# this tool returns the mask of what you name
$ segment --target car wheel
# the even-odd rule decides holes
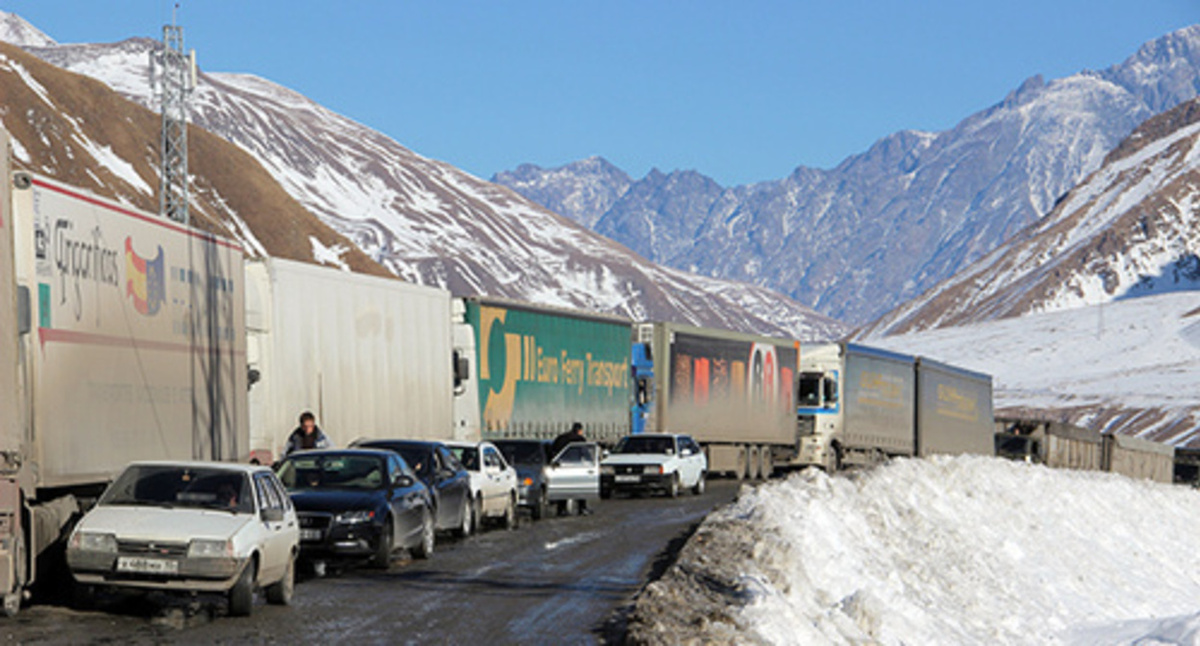
[[[266,588],[266,596],[268,603],[275,605],[290,605],[294,594],[295,574],[295,564],[296,558],[293,556],[289,558],[283,578],[278,582]]]
[[[706,484],[706,474],[703,472],[701,472],[697,481],[691,491],[696,495],[701,495],[705,492]]]
[[[536,499],[534,501],[532,508],[532,518],[535,520],[543,519],[547,514],[547,507],[546,492],[544,489],[540,489]]]
[[[435,544],[435,531],[433,519],[430,513],[427,511],[423,514],[421,542],[413,551],[416,558],[423,559],[427,559],[431,557],[433,553]]]
[[[390,515],[384,520],[384,527],[381,532],[375,552],[370,561],[371,568],[386,569],[390,566],[392,554],[394,549],[394,524]]]
[[[674,473],[671,477],[667,493],[670,498],[677,498],[680,493],[680,483],[678,473]]]
[[[236,582],[229,592],[228,602],[229,606],[229,615],[237,617],[246,617],[251,615],[253,604],[253,590],[255,574],[257,564],[255,560],[251,559],[244,568]]]
[[[509,531],[516,529],[517,525],[516,500],[514,496],[510,496],[508,504],[505,511],[504,522],[504,528]]]
[[[468,499],[463,501],[461,508],[459,527],[455,531],[456,536],[460,538],[467,538],[472,532],[473,500]]]

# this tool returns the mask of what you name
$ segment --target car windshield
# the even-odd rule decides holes
[[[221,468],[174,465],[134,465],[127,468],[105,492],[99,501],[98,505],[126,505],[213,509],[238,513],[254,513],[255,509],[248,479],[244,473]]]
[[[450,446],[449,449],[452,454],[463,466],[466,469],[472,471],[480,471],[479,449],[475,447]]]
[[[546,463],[545,452],[542,445],[536,442],[498,442],[495,444],[507,461],[511,464],[532,464],[536,465]]]
[[[619,443],[614,452],[620,454],[674,454],[674,443],[672,437],[655,437],[631,436],[625,438]]]
[[[284,460],[277,472],[280,480],[289,491],[334,489],[377,490],[385,486],[385,468],[384,461],[378,457],[369,455],[318,455],[312,456],[300,454]]]

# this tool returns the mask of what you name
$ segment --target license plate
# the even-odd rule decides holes
[[[300,529],[300,539],[303,541],[319,541],[322,537],[322,531],[318,529]]]
[[[635,483],[640,481],[640,475],[616,475],[615,478],[615,482],[624,483]]]
[[[178,574],[179,562],[174,560],[140,557],[119,557],[117,561],[117,571],[122,572],[152,574]]]

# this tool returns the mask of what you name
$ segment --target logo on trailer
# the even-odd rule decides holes
[[[141,315],[152,316],[156,314],[165,300],[164,256],[162,247],[158,245],[157,254],[152,261],[139,256],[134,250],[131,237],[127,237],[125,244],[127,287],[126,292],[132,299],[135,308]]]

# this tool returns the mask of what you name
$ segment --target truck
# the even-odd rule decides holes
[[[477,411],[483,439],[550,439],[568,430],[574,422],[582,422],[587,439],[611,445],[630,432],[630,349],[631,321],[620,317],[575,311],[494,298],[472,297],[461,299],[464,319],[472,333],[473,348],[460,344],[464,352],[455,359],[477,369],[466,372],[464,403],[470,401],[470,388],[476,389]]]
[[[796,445],[795,382],[800,356],[800,342],[666,322],[639,323],[632,350],[631,374],[634,382],[633,433],[688,434],[701,445],[707,458],[709,473],[729,473],[736,477],[760,478],[770,476],[779,461],[790,461]]]
[[[238,244],[191,226],[172,222],[31,173],[12,171],[9,137],[0,130],[0,592],[4,614],[15,614],[37,573],[38,556],[59,538],[79,509],[78,499],[93,497],[131,460],[245,460],[248,456],[243,289],[243,252]]]
[[[832,473],[844,465],[872,465],[894,456],[927,456],[937,454],[994,454],[991,376],[927,359],[851,343],[833,343],[801,348],[796,415],[797,449],[788,467],[818,466]]]
[[[1181,463],[1188,460],[1186,451],[1179,455],[1174,447],[1142,438],[1106,433],[1063,422],[1030,418],[1002,417],[995,420],[995,452],[999,457],[1040,464],[1055,468],[1103,471],[1124,475],[1128,477],[1166,483],[1174,482]]]
[[[277,258],[247,260],[246,265],[246,326],[248,373],[253,380],[248,396],[253,460],[267,465],[279,458],[301,412],[312,411],[325,434],[339,447],[363,439],[425,439],[479,441],[479,427],[466,361],[474,347],[469,333],[465,333],[462,306],[447,290]],[[470,405],[458,402],[470,398]]]

